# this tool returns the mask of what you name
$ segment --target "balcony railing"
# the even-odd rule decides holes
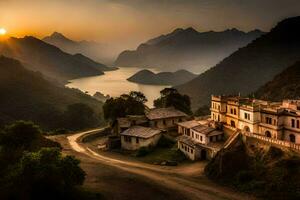
[[[278,145],[290,148],[295,150],[300,151],[300,144],[296,144],[288,141],[279,140],[274,138],[270,138],[262,135],[255,134],[250,132],[242,131],[241,133],[246,136],[249,137],[254,138],[267,142]]]

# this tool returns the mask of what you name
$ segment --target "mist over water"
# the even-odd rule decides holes
[[[88,94],[93,95],[97,92],[100,92],[105,95],[109,95],[112,97],[116,97],[122,94],[128,93],[131,91],[139,91],[145,94],[148,100],[149,101],[145,104],[150,107],[153,107],[153,101],[160,96],[160,91],[165,88],[171,86],[165,85],[161,86],[155,85],[146,85],[134,83],[127,81],[127,77],[128,78],[137,72],[141,70],[141,68],[125,68],[121,68],[117,70],[113,71],[105,72],[105,75],[82,78],[78,79],[70,80],[70,83],[65,86],[72,88],[76,88],[84,92],[88,92]],[[153,69],[149,69],[156,73],[161,72]]]

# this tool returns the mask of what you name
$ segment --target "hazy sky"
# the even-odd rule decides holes
[[[20,37],[24,35],[34,35],[40,37],[47,35],[54,31],[61,32],[70,37],[78,40],[83,39],[94,40],[105,43],[110,43],[119,44],[123,46],[133,47],[139,43],[153,37],[170,31],[178,27],[187,27],[192,26],[199,31],[216,30],[222,30],[235,27],[245,31],[257,28],[267,31],[281,19],[291,16],[300,15],[300,0],[0,0],[0,27],[5,27],[10,35]]]

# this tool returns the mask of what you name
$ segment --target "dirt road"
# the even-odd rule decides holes
[[[75,134],[67,137],[63,136],[54,138],[63,145],[65,153],[76,155],[82,162],[82,167],[87,173],[87,177],[85,186],[101,193],[107,198],[112,199],[170,199],[213,200],[234,199],[238,200],[243,199],[255,199],[244,194],[238,193],[228,188],[222,187],[213,183],[206,178],[203,173],[204,165],[200,162],[193,164],[175,167],[156,166],[126,159],[124,160],[109,157],[95,152],[83,144],[79,142],[79,138],[92,132],[99,131],[99,129],[89,131]]]

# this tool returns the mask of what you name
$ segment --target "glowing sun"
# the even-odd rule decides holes
[[[6,29],[2,28],[0,28],[0,35],[5,35],[7,33]]]

